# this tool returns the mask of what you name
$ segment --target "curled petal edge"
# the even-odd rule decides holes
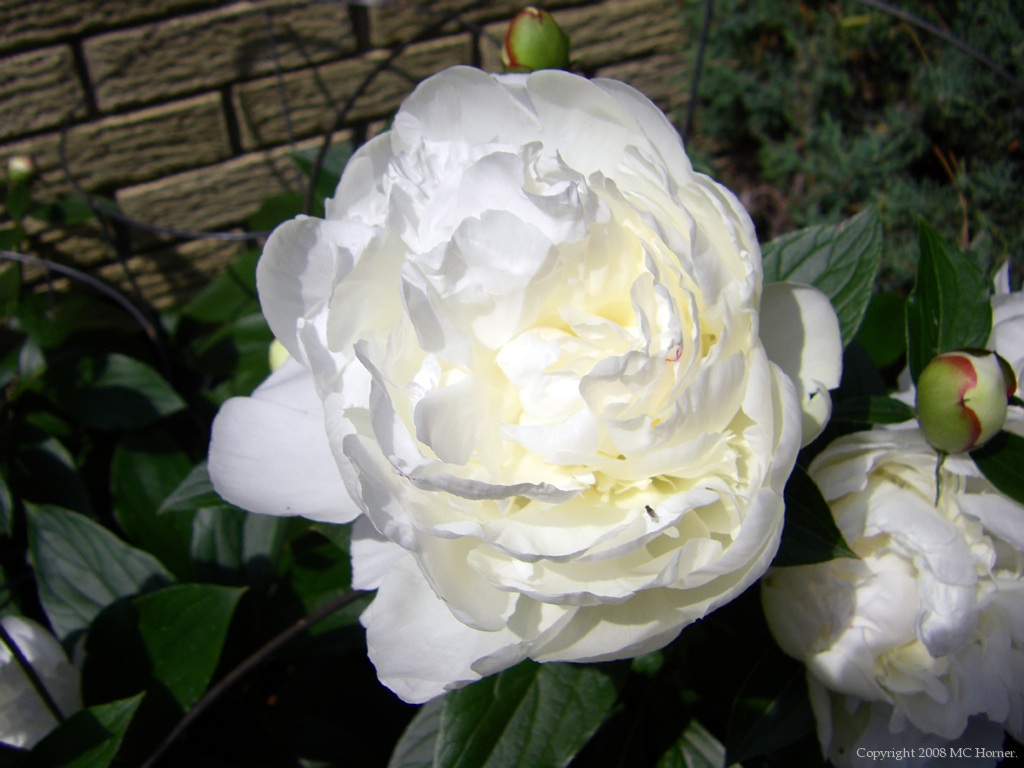
[[[797,283],[777,282],[764,286],[761,305],[760,338],[770,360],[780,367],[795,384],[800,398],[802,415],[802,445],[807,445],[821,433],[831,414],[831,402],[829,391],[839,385],[842,371],[842,339],[837,316],[827,296],[815,288]]]

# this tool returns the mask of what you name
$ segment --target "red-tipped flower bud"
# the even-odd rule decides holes
[[[922,371],[917,382],[916,407],[921,427],[928,442],[938,450],[950,453],[969,451],[981,446],[999,432],[1006,419],[1009,399],[1016,390],[1016,380],[1011,367],[996,353],[986,350],[962,350],[942,354],[933,359]]]
[[[526,72],[544,69],[568,69],[570,62],[570,39],[549,13],[531,6],[519,12],[511,21],[502,50],[502,60],[505,71],[514,72]]]

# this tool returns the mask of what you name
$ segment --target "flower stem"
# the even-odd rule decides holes
[[[41,679],[25,655],[10,635],[5,627],[0,622],[0,644],[6,645],[41,700],[58,724],[64,722],[66,718]]]
[[[349,591],[326,603],[315,611],[299,620],[274,637],[239,664],[201,698],[159,745],[142,766],[142,768],[153,768],[178,737],[211,705],[224,693],[249,672],[261,663],[274,652],[310,627],[353,602],[367,593],[363,591]]]

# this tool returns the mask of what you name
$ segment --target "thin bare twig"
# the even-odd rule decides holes
[[[950,152],[950,160],[938,146],[934,144],[933,151],[947,175],[957,195],[962,214],[961,241],[961,248],[966,251],[970,245],[969,228],[969,210],[967,200],[959,184],[956,171],[957,165],[955,156]]]
[[[113,301],[130,315],[141,328],[156,348],[161,360],[161,364],[166,366],[165,352],[156,326],[146,317],[144,313],[120,292],[95,277],[75,268],[47,259],[0,249],[0,259],[13,261],[28,265],[37,266],[60,273],[95,290]]]
[[[713,7],[713,0],[706,0],[702,25],[689,98],[682,136],[684,143],[688,140],[691,132],[698,99],[698,92],[708,40]]]
[[[153,768],[182,733],[210,706],[224,693],[249,672],[280,648],[309,628],[367,593],[362,591],[350,591],[325,604],[312,613],[294,623],[269,641],[238,665],[200,699],[161,743],[144,763],[142,768]]]
[[[967,43],[955,35],[907,11],[891,6],[880,0],[858,0],[858,2],[890,15],[928,32],[940,38],[993,71],[997,75],[1005,80],[1017,90],[1024,93],[1024,82],[1015,77],[987,55]]]
[[[132,217],[112,207],[103,200],[91,196],[86,193],[79,193],[88,201],[92,209],[105,217],[119,221],[134,229],[160,235],[164,235],[184,240],[201,240],[244,241],[261,239],[269,236],[270,231],[248,231],[242,232],[220,231],[199,231],[185,230],[146,223]]]

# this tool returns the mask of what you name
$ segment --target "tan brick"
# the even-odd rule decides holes
[[[48,259],[86,271],[93,265],[109,261],[117,256],[113,245],[105,238],[99,222],[94,219],[72,227],[63,227],[28,219],[24,222],[32,238],[21,250],[31,255]],[[38,282],[45,279],[45,270],[39,266],[25,272],[26,282]],[[54,271],[50,278],[54,280],[58,277]]]
[[[564,13],[564,22],[572,37],[574,58],[584,70],[655,53],[682,51],[687,43],[686,30],[680,9],[676,4],[662,0],[635,0],[622,2],[607,2],[589,14],[586,9]]]
[[[181,304],[200,290],[229,265],[235,262],[246,252],[247,246],[243,242],[200,240],[180,243],[128,258],[125,262],[113,260],[110,249],[97,249],[101,242],[94,240],[88,243],[95,256],[89,263],[75,262],[74,266],[87,274],[98,278],[138,306],[132,281],[149,305],[159,309]],[[23,277],[29,289],[65,291],[73,284],[81,288],[81,281],[33,264],[23,268]]]
[[[72,117],[85,115],[84,93],[75,70],[70,46],[55,46],[7,57],[0,61],[0,140],[55,126]]]
[[[607,64],[649,55],[653,53],[681,50],[686,42],[686,32],[679,9],[665,0],[613,0],[597,5],[564,10],[555,13],[556,18],[572,39],[572,58],[577,70],[588,72]],[[489,71],[499,71],[501,67],[500,52],[507,25],[506,20],[486,26],[481,42],[482,67]]]
[[[287,146],[250,154],[221,163],[120,190],[116,198],[123,212],[144,224],[198,232],[227,230],[244,222],[273,194],[293,190],[304,189],[305,179],[299,173]],[[132,240],[139,246],[153,241],[144,230],[133,232]],[[339,143],[350,138],[348,134],[338,133],[333,141]],[[319,146],[319,141],[298,146]]]
[[[108,29],[150,19],[163,18],[170,14],[186,10],[222,5],[224,0],[127,0],[9,0],[0,0],[0,29],[4,30],[0,42],[0,51],[21,49],[42,43],[49,43],[99,29]]]
[[[282,80],[291,128],[295,136],[303,137],[325,132],[333,125],[337,113],[365,79],[386,56],[384,51],[376,51],[362,57],[288,74]],[[390,115],[420,80],[448,66],[470,61],[470,36],[463,34],[417,44],[406,48],[395,61],[375,78],[368,89],[355,103],[346,120],[347,124]],[[233,96],[243,147],[252,148],[284,142],[288,137],[276,78],[266,78],[236,87]]]
[[[468,8],[474,4],[463,0],[396,0],[394,3],[369,9],[372,45],[383,47],[407,41],[450,18],[451,19],[437,30],[445,33],[460,31],[470,26],[478,26],[486,22],[497,21],[506,26],[509,20],[528,3],[518,0],[489,0],[459,14],[459,8]],[[593,4],[594,0],[555,0],[542,6],[552,11],[557,19],[561,20],[560,8],[589,4]],[[504,28],[500,34],[504,37]]]
[[[84,190],[92,191],[150,180],[160,176],[226,159],[232,152],[220,94],[208,94],[77,126],[66,131],[64,154],[70,173]],[[32,160],[38,173],[35,191],[36,199],[50,201],[57,195],[70,193],[74,189],[61,163],[61,132],[52,132],[19,142],[0,146],[0,166],[14,155],[28,155]]]
[[[147,302],[158,309],[179,305],[199,291],[228,266],[238,260],[247,250],[243,242],[198,240],[166,247],[128,259],[126,265],[116,262],[106,264],[96,270],[96,274],[126,295],[132,295],[131,286],[125,271],[126,266]]]
[[[189,15],[86,39],[83,50],[100,109],[107,111],[209,89],[274,72],[274,51],[281,69],[288,70],[341,57],[356,50],[347,7],[341,3],[271,2],[241,2],[222,9]],[[268,18],[273,20],[273,39],[268,32]]]

